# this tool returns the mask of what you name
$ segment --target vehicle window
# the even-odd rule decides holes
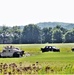
[[[3,52],[6,52],[4,49]]]
[[[47,48],[48,48],[48,46],[44,47]]]
[[[53,48],[55,48],[54,46]]]
[[[19,48],[15,48],[18,50],[19,50]]]
[[[49,48],[51,48],[50,46]]]

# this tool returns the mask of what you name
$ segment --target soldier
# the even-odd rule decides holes
[[[9,49],[9,46],[5,47],[8,49]]]
[[[14,46],[10,46],[10,49],[14,48],[12,47]]]

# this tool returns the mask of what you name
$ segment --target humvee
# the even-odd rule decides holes
[[[52,51],[55,52],[60,52],[60,49],[57,48],[53,46],[45,46],[45,48],[41,48],[41,51],[44,52]]]
[[[12,46],[8,46],[4,47],[5,48],[1,51],[3,52],[0,52],[0,57],[22,57],[24,55],[24,51],[19,49],[20,48],[16,48]]]

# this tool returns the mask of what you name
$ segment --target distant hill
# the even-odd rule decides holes
[[[60,26],[69,30],[74,28],[74,23],[70,23],[58,22],[42,22],[35,24],[38,26],[42,29],[46,27],[46,28],[51,27],[53,28],[57,26],[57,25],[61,25]],[[25,25],[19,25],[19,26],[22,31]],[[2,26],[0,26],[0,29],[2,29]],[[11,28],[11,27],[10,26],[10,28]]]
[[[73,23],[69,23],[57,22],[41,22],[36,24],[38,25],[38,26],[42,28],[48,27],[52,27],[53,28],[57,26],[58,25],[59,25],[64,28],[69,29],[70,29],[74,28],[74,24]]]

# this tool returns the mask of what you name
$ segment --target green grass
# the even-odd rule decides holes
[[[53,58],[52,61],[54,58],[62,58],[60,57],[64,58],[62,57],[68,57],[66,58],[71,57],[72,58],[74,53],[72,51],[71,53],[71,48],[74,47],[74,43],[67,43],[63,44],[62,42],[62,44],[60,43],[58,44],[1,44],[0,47],[0,52],[2,50],[4,46],[11,45],[16,46],[14,47],[18,47],[26,52],[32,53],[35,55],[36,54],[36,56],[32,56],[31,58],[32,58],[36,57],[34,58],[38,57],[40,58],[40,57],[44,59],[41,60],[45,60],[43,57],[48,58],[50,57]],[[60,53],[56,52],[53,52],[41,53],[40,49],[43,47],[48,46],[46,45],[51,46],[56,46],[58,49],[59,47],[61,52]],[[31,57],[26,57],[28,58],[24,58],[25,59],[29,59]],[[23,59],[23,58],[14,58],[17,59]],[[11,59],[15,59],[13,58],[8,58]],[[6,57],[5,59],[7,59]],[[58,60],[59,60],[60,59],[58,59]],[[32,61],[33,61],[33,60],[32,59]],[[34,53],[35,53],[35,54],[34,54]]]
[[[74,73],[74,58],[74,52],[71,51],[71,48],[74,47],[74,43],[68,43],[62,44],[64,43],[61,43],[57,44],[10,44],[16,47],[18,47],[26,52],[28,52],[33,55],[29,57],[14,58],[0,58],[0,62],[6,63],[10,63],[15,62],[16,63],[23,62],[23,64],[27,65],[25,63],[29,64],[28,65],[36,62],[37,61],[38,61],[40,65],[44,67],[48,65],[53,69],[54,69],[56,73],[62,73],[63,74],[64,72],[64,75],[67,71],[67,74],[70,73]],[[55,47],[60,48],[60,52],[48,52],[42,53],[40,50],[41,48],[47,46],[47,45],[52,46],[57,46]],[[3,44],[5,45],[1,44],[0,47],[0,51],[4,48],[2,47],[7,45],[8,44]],[[70,71],[71,68],[67,67],[69,66],[70,63],[73,67],[72,71],[73,71],[73,72],[71,72]],[[59,68],[60,70],[62,66],[62,68],[66,68],[68,69],[64,69],[60,71]],[[69,69],[69,72],[68,71]]]
[[[45,62],[49,61],[47,62],[52,61],[71,61],[69,60],[73,61],[74,55],[74,54],[71,50],[71,49],[74,45],[74,43],[68,43],[62,44],[64,43],[60,44],[62,43],[58,44],[9,44],[8,45],[12,45],[16,47],[18,47],[26,52],[28,52],[32,54],[33,55],[29,57],[15,58],[0,58],[0,62],[4,61],[4,62],[8,61],[9,62],[13,61],[15,59],[14,63],[15,62],[19,62],[20,60],[23,61],[27,61],[30,62],[28,61],[33,62],[34,61],[35,63],[36,60],[41,62],[41,61]],[[47,45],[52,46],[56,46],[58,49],[59,47],[61,52],[50,52],[42,53],[40,50],[41,48],[47,46]],[[0,52],[2,50],[4,46],[8,46],[7,45],[7,44],[1,44],[0,47]]]

